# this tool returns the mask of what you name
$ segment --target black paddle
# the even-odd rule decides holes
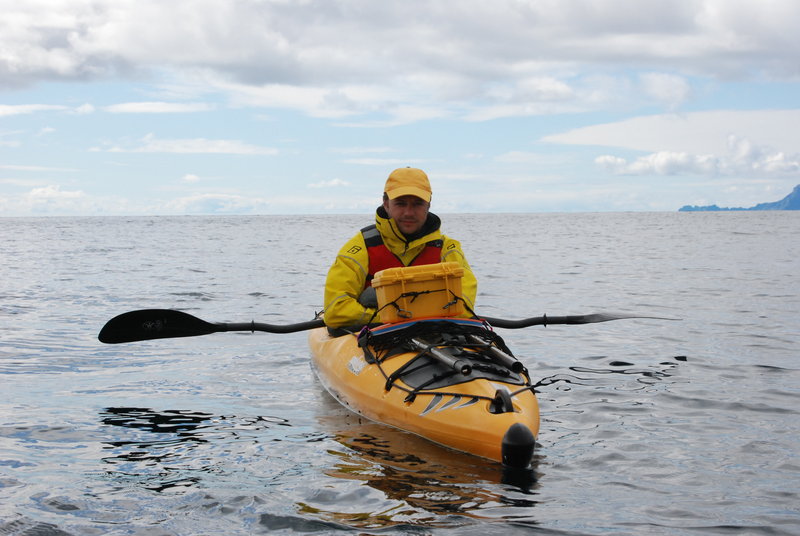
[[[235,331],[254,331],[284,334],[314,329],[325,325],[322,318],[294,324],[280,325],[253,322],[245,323],[210,323],[181,311],[160,309],[149,309],[127,312],[112,318],[101,330],[98,337],[101,342],[111,344],[166,338],[174,338],[206,335],[211,333]],[[550,317],[544,316],[518,320],[511,320],[483,317],[493,327],[516,329],[537,325],[574,324],[595,323],[621,319],[644,318],[674,320],[660,317],[611,314],[600,314]]]
[[[538,325],[542,325],[571,324],[580,324],[597,323],[615,320],[640,318],[666,320],[677,320],[679,319],[661,317],[621,314],[614,314],[599,313],[595,314],[549,317],[546,315],[517,320],[511,320],[487,317],[480,317],[494,327],[510,329],[518,329]]]
[[[127,312],[113,318],[103,327],[98,336],[102,343],[112,344],[155,339],[197,336],[220,332],[237,331],[258,331],[274,333],[292,333],[324,326],[323,320],[319,319],[288,325],[277,325],[253,322],[245,323],[210,323],[181,311],[158,309],[151,309]]]

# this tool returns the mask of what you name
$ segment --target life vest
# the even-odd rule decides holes
[[[406,266],[384,243],[380,233],[375,224],[362,228],[361,232],[367,248],[369,263],[365,288],[370,287],[375,274],[384,269],[400,267],[441,263],[441,253],[443,246],[443,239],[438,239],[427,242],[421,252]]]

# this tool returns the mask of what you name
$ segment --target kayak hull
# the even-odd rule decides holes
[[[453,383],[439,387],[419,389],[405,383],[402,375],[389,381],[402,367],[408,367],[409,361],[419,357],[420,351],[405,351],[375,363],[360,345],[356,335],[331,336],[326,327],[311,330],[309,337],[313,368],[326,390],[343,405],[365,418],[410,432],[447,447],[510,465],[525,466],[530,462],[534,443],[539,430],[539,406],[529,382],[510,381],[504,381],[495,377],[484,378],[472,373],[455,372]]]

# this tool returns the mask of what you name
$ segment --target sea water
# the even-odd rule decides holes
[[[445,233],[459,239],[479,280],[477,313],[503,318],[612,312],[655,316],[680,320],[634,319],[587,325],[498,330],[538,382],[542,421],[533,471],[525,476],[504,473],[499,464],[449,450],[351,414],[326,394],[310,370],[306,334],[228,333],[116,345],[101,345],[96,335],[105,322],[119,313],[144,308],[175,308],[213,322],[292,323],[309,320],[321,309],[325,272],[341,244],[372,218],[367,216],[0,218],[0,535],[131,535],[301,533],[484,535],[489,531],[505,534],[800,534],[800,282],[800,213],[795,212],[443,215]]]

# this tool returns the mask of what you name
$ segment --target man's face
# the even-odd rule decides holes
[[[430,204],[422,199],[411,195],[408,195],[384,201],[383,205],[389,217],[395,220],[401,232],[406,235],[412,235],[421,230],[427,218],[429,208]]]

